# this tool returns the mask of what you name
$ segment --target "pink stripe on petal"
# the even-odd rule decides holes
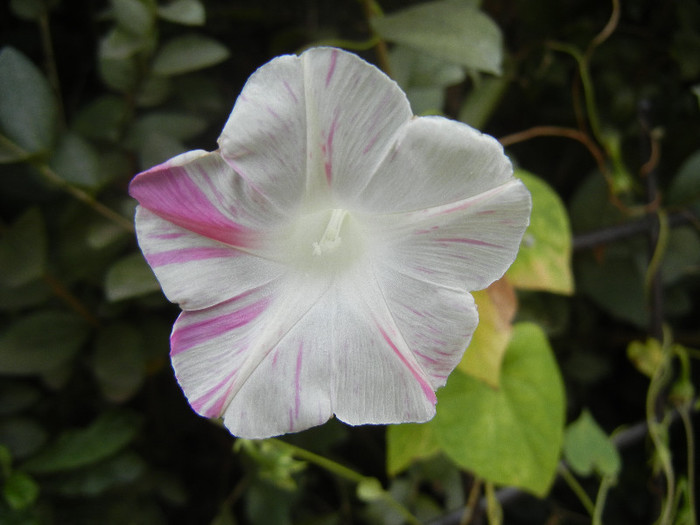
[[[302,360],[303,350],[303,342],[300,342],[297,357],[296,363],[295,378],[295,400],[294,415],[297,419],[299,415],[300,401],[300,386],[301,388],[300,380]]]
[[[329,87],[330,82],[334,73],[337,61],[338,51],[334,49],[331,54],[331,60],[327,74],[325,82],[325,87]]]
[[[255,243],[255,232],[237,223],[221,213],[190,177],[189,173],[181,165],[143,173],[137,176],[130,185],[130,194],[139,201],[141,205],[162,218],[200,235],[229,244],[244,247],[252,247]],[[209,176],[202,168],[197,168],[207,181]]]
[[[147,260],[152,267],[158,267],[170,264],[180,264],[193,261],[217,258],[226,258],[239,255],[236,251],[230,248],[220,248],[209,247],[205,248],[188,248],[172,250],[147,255]]]
[[[176,239],[181,237],[185,235],[185,233],[170,233],[168,234],[155,234],[151,236],[154,238],[164,240]]]
[[[286,80],[282,82],[285,88],[292,98],[295,103],[298,103],[298,100],[294,92],[288,82]]]
[[[461,243],[473,245],[490,247],[497,248],[503,248],[503,246],[475,239],[457,238],[440,238],[436,241],[444,242]]]
[[[270,303],[269,299],[265,298],[230,313],[218,316],[188,325],[178,327],[171,336],[171,355],[176,355],[206,342],[251,322],[261,315]]]
[[[189,401],[193,409],[198,413],[208,418],[217,417],[222,414],[230,389],[230,385],[239,370],[236,370],[221,381],[199,398]],[[205,410],[204,407],[217,397],[217,401]]]
[[[425,380],[422,376],[405,357],[393,342],[386,332],[377,323],[377,326],[384,339],[401,361],[410,371],[414,377],[419,383],[426,397],[434,404],[437,402],[437,398],[433,389]]]

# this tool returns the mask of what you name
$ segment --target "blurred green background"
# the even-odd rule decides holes
[[[653,523],[693,524],[694,434],[698,428],[696,386],[700,338],[700,5],[694,0],[449,0],[437,2],[330,0],[173,0],[13,0],[0,4],[0,436],[0,524],[288,524],[401,523],[408,519],[393,502],[425,523],[499,523],[498,505],[485,503],[493,488],[518,487],[497,493],[505,524]],[[385,69],[405,88],[416,114],[442,114],[468,123],[500,139],[539,204],[517,268],[507,276],[516,337],[507,317],[501,352],[540,350],[557,361],[546,381],[564,380],[563,420],[554,425],[543,474],[536,456],[511,465],[484,441],[478,418],[470,413],[469,381],[486,377],[468,363],[444,398],[447,416],[426,427],[348,427],[336,421],[284,439],[286,443],[237,441],[217,424],[198,417],[188,406],[173,377],[168,358],[168,336],[179,309],[166,301],[137,247],[131,223],[135,204],[127,195],[128,181],[137,173],[188,149],[212,149],[241,87],[252,72],[273,57],[319,44],[344,47]],[[495,347],[500,331],[488,319],[478,348]],[[359,477],[345,477],[304,450],[351,468]],[[479,297],[483,318],[490,305],[506,296],[492,290]],[[468,501],[479,501],[483,503],[470,517],[462,512]],[[512,480],[531,467],[535,481]],[[526,427],[531,414],[520,406],[517,413]],[[548,248],[528,252],[528,239]]]

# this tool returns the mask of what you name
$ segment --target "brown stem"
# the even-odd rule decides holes
[[[42,276],[43,281],[47,283],[51,289],[52,292],[89,323],[96,327],[100,327],[100,321],[94,316],[92,314],[82,302],[76,297],[57,279],[47,273]]]

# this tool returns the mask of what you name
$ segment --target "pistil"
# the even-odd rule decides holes
[[[327,226],[320,240],[312,243],[313,250],[313,254],[317,256],[336,250],[341,243],[340,231],[343,225],[344,220],[347,215],[347,211],[343,209],[333,209]]]

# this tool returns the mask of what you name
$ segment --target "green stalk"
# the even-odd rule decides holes
[[[272,443],[279,448],[288,452],[299,459],[305,460],[322,468],[338,476],[358,484],[370,484],[382,487],[377,479],[373,477],[363,475],[332,460],[286,442],[272,438],[266,441]],[[399,502],[386,490],[380,489],[377,493],[379,499],[384,502],[400,514],[406,522],[412,525],[420,525],[420,521],[405,507]]]
[[[595,505],[578,481],[566,466],[562,463],[560,463],[558,470],[563,479],[575,494],[586,510],[591,517],[595,515]]]

